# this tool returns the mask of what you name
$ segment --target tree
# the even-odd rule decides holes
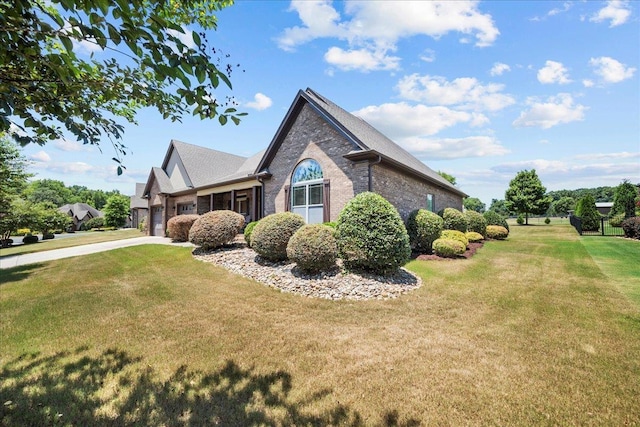
[[[564,216],[568,216],[570,210],[574,210],[576,205],[574,198],[566,196],[564,196],[554,202],[552,206],[554,211],[557,215]]]
[[[62,181],[49,179],[41,179],[39,180],[34,180],[28,185],[23,194],[27,200],[33,203],[40,203],[49,202],[58,207],[71,202],[71,192]]]
[[[525,214],[525,224],[528,224],[528,220],[529,214],[536,214],[540,215],[545,214],[552,200],[550,196],[545,196],[546,188],[543,186],[534,169],[530,171],[526,170],[518,172],[515,178],[510,182],[509,187],[505,194],[505,205],[510,211]]]
[[[40,231],[44,235],[48,234],[56,230],[66,230],[71,222],[71,218],[66,214],[59,211],[55,205],[47,202],[33,205],[32,208],[35,213],[35,224],[29,226],[30,229]]]
[[[463,200],[463,205],[466,210],[470,210],[475,211],[480,213],[484,213],[486,205],[479,199],[474,197],[468,197]]]
[[[107,202],[103,209],[106,225],[112,227],[122,227],[125,225],[129,215],[130,209],[130,198],[122,195],[112,195],[107,201]]]
[[[614,194],[613,205],[610,214],[611,217],[621,214],[624,214],[624,218],[628,218],[635,215],[636,200],[638,196],[638,190],[636,186],[632,184],[627,180],[623,180],[621,184],[616,187]]]
[[[11,233],[17,229],[18,222],[14,213],[15,205],[19,200],[19,196],[27,184],[27,179],[33,175],[26,172],[27,160],[22,154],[16,145],[5,136],[0,134],[0,239],[4,245]]]
[[[598,231],[600,227],[600,222],[601,216],[596,207],[594,197],[589,193],[577,202],[575,215],[581,218],[583,232],[584,231]]]
[[[12,200],[7,213],[0,216],[0,239],[3,247],[6,247],[11,234],[21,228],[38,229],[39,219],[38,212],[34,209],[32,204],[21,199],[17,198]]]
[[[456,179],[454,176],[442,171],[438,171],[437,173],[448,181],[453,185],[455,185],[457,184]]]
[[[210,46],[205,33],[188,30],[186,25],[197,25],[203,30],[216,29],[217,21],[214,13],[232,4],[233,0],[12,0],[0,0],[0,132],[6,132],[22,145],[35,142],[42,145],[48,141],[65,137],[63,129],[85,144],[99,145],[103,136],[108,137],[116,152],[115,162],[120,163],[126,149],[121,140],[124,128],[115,118],[121,118],[135,124],[135,112],[146,107],[153,107],[166,119],[179,122],[187,111],[202,119],[216,118],[223,126],[230,119],[237,125],[244,113],[238,113],[233,98],[215,93],[221,82],[231,90],[230,75],[235,67],[225,62],[229,56]],[[100,53],[87,57],[80,52],[79,45],[90,46]]]
[[[491,204],[489,210],[497,213],[504,217],[509,217],[511,213],[510,212],[508,208],[507,208],[504,200],[492,199]]]

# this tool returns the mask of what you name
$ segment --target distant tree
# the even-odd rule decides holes
[[[31,209],[35,212],[34,217],[34,223],[29,228],[39,231],[44,235],[56,230],[66,230],[71,222],[71,217],[64,213],[59,211],[55,205],[46,202],[32,205]]]
[[[555,214],[561,216],[568,216],[570,210],[575,210],[575,206],[576,204],[575,200],[571,197],[564,196],[552,203],[552,208]]]
[[[106,225],[112,227],[122,227],[125,225],[129,215],[130,209],[130,198],[122,195],[112,195],[107,201],[106,205],[103,207],[103,211]]]
[[[499,214],[504,217],[508,217],[512,214],[506,206],[505,200],[492,199],[491,204],[489,210],[493,211]]]
[[[8,212],[0,216],[0,239],[3,247],[5,247],[10,236],[20,228],[27,228],[35,230],[38,230],[39,226],[39,218],[37,210],[33,208],[33,204],[18,198],[14,198],[11,202],[9,206]]]
[[[580,217],[582,221],[582,231],[598,231],[600,227],[600,222],[601,216],[596,207],[594,197],[588,193],[576,203],[576,216]]]
[[[551,203],[551,197],[545,195],[546,189],[542,184],[534,169],[530,171],[526,170],[518,172],[515,178],[510,182],[509,187],[505,194],[505,205],[511,211],[525,215],[525,224],[528,224],[528,218],[530,214],[536,214],[541,215],[546,213]]]
[[[612,208],[610,214],[612,217],[619,214],[624,214],[624,218],[635,216],[636,199],[638,198],[638,188],[627,180],[623,180],[623,182],[615,189]]]
[[[437,173],[448,181],[453,185],[455,185],[457,184],[456,179],[454,176],[442,171],[438,171]]]
[[[463,200],[463,205],[466,210],[470,210],[475,211],[481,213],[485,212],[485,208],[486,206],[480,199],[473,197],[468,197]]]
[[[71,199],[72,195],[71,191],[65,186],[64,182],[58,180],[46,179],[39,179],[29,183],[23,194],[26,199],[27,200],[33,203],[40,203],[49,202],[58,207],[68,203],[74,203]]]
[[[17,146],[4,135],[0,134],[0,239],[4,245],[10,235],[18,228],[22,221],[16,211],[18,205],[20,201],[19,196],[26,186],[28,180],[32,175],[26,172],[28,161],[22,154]]]

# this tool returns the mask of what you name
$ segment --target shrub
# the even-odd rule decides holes
[[[465,233],[465,236],[469,242],[473,243],[477,243],[482,241],[484,239],[483,235],[473,231],[468,231],[470,232]]]
[[[475,232],[483,236],[486,234],[486,230],[487,222],[482,213],[471,210],[469,210],[464,213],[465,218],[467,222],[467,232]]]
[[[300,215],[289,212],[283,212],[281,213],[271,214],[260,220],[251,233],[251,247],[263,258],[273,261],[279,261],[287,259],[287,246],[290,239],[297,230],[305,224],[304,218]]]
[[[407,220],[406,226],[410,241],[411,246],[417,250],[423,252],[431,253],[433,241],[440,237],[443,227],[443,220],[439,215],[424,209],[419,209],[411,212]]]
[[[506,239],[509,233],[509,232],[505,227],[494,225],[488,225],[487,228],[487,233],[486,237],[491,239],[502,240]]]
[[[601,216],[596,207],[594,197],[588,194],[578,201],[576,208],[576,216],[580,217],[582,224],[582,231],[598,231],[601,223]]]
[[[243,233],[245,241],[250,248],[251,246],[251,235],[254,228],[258,222],[259,221],[253,221],[249,223],[248,223],[245,228]]]
[[[436,239],[433,243],[433,249],[435,253],[439,256],[444,257],[455,257],[464,254],[465,250],[463,243],[457,240],[442,238]]]
[[[167,235],[174,241],[181,242],[185,242],[189,240],[189,232],[191,228],[194,223],[199,217],[199,215],[193,214],[188,214],[184,215],[178,215],[173,217],[168,220],[167,225]]]
[[[467,231],[467,221],[463,213],[458,210],[454,208],[445,208],[441,213],[444,223],[444,229],[453,230],[457,230],[463,232],[463,233]]]
[[[334,235],[334,229],[328,226],[320,224],[304,225],[295,232],[289,241],[286,250],[288,258],[296,263],[301,270],[308,272],[316,272],[328,269],[334,265],[337,257],[337,244]]]
[[[517,221],[517,224],[522,225],[524,224],[525,220],[523,214],[519,214],[516,221]]]
[[[544,222],[546,223],[544,224],[548,224],[546,225],[550,224],[551,221],[550,218],[546,217]]]
[[[23,237],[23,244],[30,244],[38,242],[39,239],[38,236],[37,236],[29,233]]]
[[[410,259],[411,251],[408,234],[398,211],[386,200],[380,195],[370,192],[365,192],[357,195],[349,201],[339,215],[337,220],[336,233],[339,257],[343,259],[344,265],[347,269],[362,270],[385,274],[396,270]]]
[[[614,227],[621,227],[622,223],[623,222],[625,218],[625,214],[624,213],[620,213],[613,216],[609,219],[609,224]]]
[[[83,222],[80,227],[80,230],[84,231],[89,230],[96,228],[103,228],[105,224],[104,222],[104,218],[102,217],[95,217],[90,219]]]
[[[336,228],[336,222],[326,222],[322,224],[328,226],[334,229]]]
[[[502,226],[509,231],[509,226],[505,218],[501,215],[495,211],[491,210],[484,213],[483,215],[487,223],[487,226],[492,225]]]
[[[42,240],[47,240],[56,238],[54,237],[56,236],[52,233],[47,233],[43,234]]]
[[[24,236],[28,234],[31,234],[31,230],[28,228],[21,228],[20,230],[19,228],[15,234],[17,236]]]
[[[242,228],[244,224],[244,216],[229,210],[216,210],[204,214],[195,220],[189,231],[188,240],[205,250],[214,249],[232,241]]]
[[[0,239],[0,247],[4,248],[12,246],[14,242],[14,240],[9,238],[10,239]]]
[[[640,217],[636,216],[637,217],[631,217],[624,220],[621,225],[625,234],[625,236],[629,238],[640,239]]]
[[[442,239],[446,239],[455,240],[459,241],[465,245],[463,246],[467,249],[469,242],[464,233],[457,230],[443,230],[440,237]]]
[[[140,232],[142,232],[146,234],[148,231],[148,219],[147,217],[143,217],[140,221],[138,225],[138,228]]]

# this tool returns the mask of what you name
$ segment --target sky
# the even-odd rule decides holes
[[[640,1],[319,1],[237,0],[236,4],[218,13],[218,30],[209,34],[209,42],[240,66],[232,75],[233,90],[219,95],[233,95],[243,111],[249,113],[238,126],[186,117],[181,124],[165,120],[154,110],[140,111],[135,125],[125,123],[124,145],[130,150],[123,160],[127,170],[117,177],[112,146],[105,138],[100,150],[69,140],[54,141],[44,146],[30,145],[22,151],[32,162],[33,179],[57,179],[69,184],[133,194],[136,182],[146,182],[152,166],[160,166],[172,139],[248,157],[268,146],[298,91],[309,87],[368,122],[432,168],[455,176],[459,188],[471,197],[477,197],[489,207],[492,199],[502,199],[510,181],[519,171],[535,169],[547,191],[619,185],[624,179],[640,184]],[[76,52],[88,56],[89,50],[78,44]]]

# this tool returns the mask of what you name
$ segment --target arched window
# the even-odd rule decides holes
[[[293,173],[291,181],[291,204],[292,212],[300,214],[305,219],[308,224],[318,223],[322,223],[324,218],[323,207],[323,173],[319,163],[312,159],[306,159],[298,164]]]

